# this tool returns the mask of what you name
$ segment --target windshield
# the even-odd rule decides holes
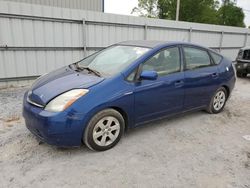
[[[94,70],[99,72],[102,75],[112,76],[120,72],[134,61],[137,59],[149,50],[149,48],[140,47],[132,46],[112,46],[88,57],[79,62],[78,65],[80,67],[87,67]]]

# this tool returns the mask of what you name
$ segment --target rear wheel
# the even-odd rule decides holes
[[[222,87],[218,89],[215,93],[211,100],[209,105],[207,109],[208,112],[211,113],[215,114],[219,113],[223,110],[226,103],[228,93],[227,95],[227,93],[226,89],[223,87]]]
[[[85,130],[84,137],[84,142],[86,146],[93,150],[100,151],[108,150],[109,149],[115,146],[119,141],[124,132],[125,122],[122,115],[118,112],[115,110],[111,109],[107,109],[98,113],[92,118],[88,124],[88,125]]]

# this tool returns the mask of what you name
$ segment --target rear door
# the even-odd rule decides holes
[[[184,74],[185,90],[184,109],[187,110],[195,108],[202,107],[208,105],[211,98],[218,86],[219,82],[219,74],[217,66],[213,62],[207,50],[202,48],[198,48],[193,46],[182,46],[183,50],[184,62],[185,62],[184,67],[185,71]]]

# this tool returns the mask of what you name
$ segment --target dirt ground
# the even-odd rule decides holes
[[[250,142],[242,137],[250,134],[250,78],[237,80],[236,87],[224,111],[217,115],[211,115],[201,111],[187,114],[167,120],[158,121],[129,131],[115,148],[104,152],[95,152],[88,150],[85,146],[69,149],[60,149],[43,143],[39,143],[36,139],[25,127],[21,111],[23,93],[28,87],[4,89],[0,90],[0,187],[107,187],[229,187],[235,187],[250,188]]]

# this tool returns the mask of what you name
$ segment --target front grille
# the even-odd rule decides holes
[[[244,50],[243,59],[246,60],[250,60],[250,50]]]

